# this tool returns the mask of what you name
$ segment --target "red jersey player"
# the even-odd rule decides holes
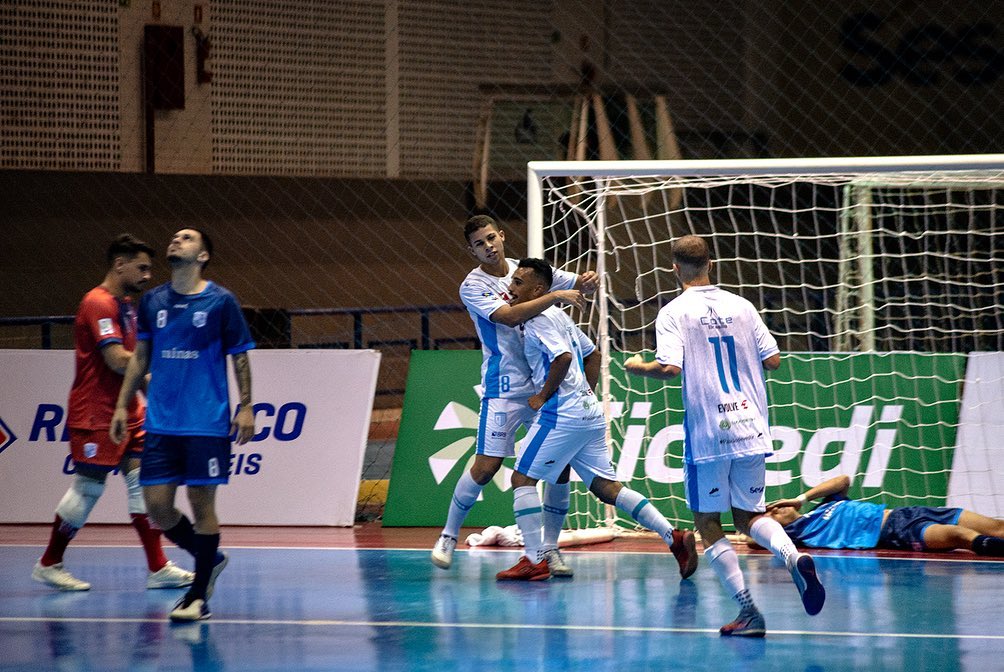
[[[129,409],[129,428],[125,440],[116,445],[110,438],[108,431],[125,370],[136,342],[136,313],[129,295],[139,293],[151,276],[152,247],[128,234],[122,234],[111,243],[107,251],[108,270],[104,281],[83,297],[74,322],[74,337],[76,372],[69,398],[68,422],[71,454],[76,468],[72,484],[57,506],[49,544],[32,571],[32,579],[64,591],[89,590],[90,584],[75,577],[63,567],[63,554],[68,544],[85,522],[104,489],[108,473],[119,468],[126,482],[128,491],[128,509],[147,556],[149,573],[147,588],[173,588],[191,585],[193,575],[170,562],[163,553],[159,531],[150,526],[139,481],[139,457],[142,451],[144,408],[138,396],[132,399]]]

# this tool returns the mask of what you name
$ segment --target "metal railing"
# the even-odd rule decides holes
[[[351,349],[361,349],[378,345],[387,341],[366,339],[366,325],[364,320],[367,316],[386,315],[416,314],[419,318],[418,339],[402,339],[402,343],[406,341],[413,342],[417,349],[435,349],[444,341],[451,341],[476,343],[476,337],[470,336],[437,339],[432,336],[431,319],[434,314],[463,313],[467,310],[461,305],[433,305],[427,306],[373,307],[268,309],[274,315],[280,313],[288,318],[303,317],[327,317],[350,316],[353,323]],[[75,319],[73,315],[0,317],[0,328],[9,327],[40,326],[39,341],[41,349],[52,349],[52,329],[54,325],[71,325]],[[291,338],[287,347],[311,347],[311,345],[297,346],[293,344]],[[247,311],[253,314],[261,309],[247,307]]]
[[[40,326],[40,339],[41,349],[52,349],[52,326],[60,324],[73,324],[75,317],[71,315],[65,316],[34,316],[12,317],[0,317],[0,327],[31,326]]]

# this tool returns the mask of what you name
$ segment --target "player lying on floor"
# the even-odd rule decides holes
[[[1004,556],[1004,520],[995,519],[960,508],[916,506],[887,508],[884,504],[858,501],[846,497],[851,482],[848,476],[838,476],[816,486],[796,498],[778,500],[767,505],[767,513],[783,525],[789,536],[800,546],[837,549],[868,549],[879,548],[909,551],[969,550],[984,556]],[[820,504],[807,513],[799,513],[805,502],[822,499]]]

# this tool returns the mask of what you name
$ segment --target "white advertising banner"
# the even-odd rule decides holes
[[[233,445],[229,485],[221,486],[217,494],[217,509],[223,525],[320,525],[349,526],[353,524],[381,353],[369,350],[257,350],[250,352],[256,435],[244,446]],[[74,372],[73,351],[0,350],[0,495],[0,523],[46,523],[51,521],[55,507],[71,482],[72,463],[69,459],[65,417],[68,394]],[[114,473],[88,522],[128,523],[125,486],[122,478]],[[185,489],[178,489],[178,507],[188,511]]]
[[[947,506],[964,508],[992,517],[1004,517],[1004,353],[993,352],[989,353],[972,353],[968,356],[965,383],[962,396],[957,437],[947,495]]]

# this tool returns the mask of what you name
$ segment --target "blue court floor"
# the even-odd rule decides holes
[[[816,562],[829,597],[820,615],[806,616],[786,570],[769,555],[741,556],[748,583],[768,622],[766,640],[721,639],[717,628],[734,617],[738,609],[723,593],[714,574],[703,565],[691,580],[681,582],[669,553],[567,552],[575,578],[528,584],[496,584],[493,574],[516,561],[518,552],[494,550],[459,551],[449,572],[431,567],[427,550],[280,548],[230,548],[231,562],[218,581],[209,622],[174,626],[165,618],[181,591],[145,591],[145,568],[139,548],[71,546],[67,567],[94,585],[87,593],[58,593],[30,580],[30,570],[42,548],[34,546],[0,546],[0,670],[587,670],[691,670],[817,672],[845,670],[978,671],[1004,670],[1004,563],[819,555]],[[169,553],[178,564],[191,565],[173,548]]]

